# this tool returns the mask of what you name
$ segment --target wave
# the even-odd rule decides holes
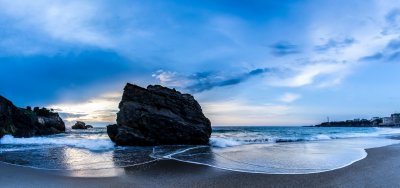
[[[264,144],[292,142],[310,141],[321,140],[328,140],[333,139],[333,138],[327,135],[316,135],[318,136],[307,138],[256,138],[252,139],[240,138],[236,139],[230,138],[210,138],[210,145],[217,147],[223,148],[224,147],[229,147],[241,145],[252,144]]]
[[[354,132],[356,133],[337,132],[329,134],[319,134],[311,136],[305,137],[279,137],[259,136],[255,138],[243,137],[225,137],[227,136],[221,137],[214,137],[210,138],[209,144],[214,147],[218,147],[220,148],[251,144],[266,144],[279,143],[294,142],[315,141],[337,139],[351,138],[374,137],[383,137],[392,135],[396,135],[400,134],[400,129],[386,128],[375,128],[375,132],[364,133],[360,133]]]
[[[11,135],[4,135],[0,140],[0,144],[23,145],[52,145],[67,146],[79,148],[86,149],[93,151],[97,151],[110,150],[114,148],[114,145],[110,139],[106,138],[107,139],[101,138],[94,139],[82,138],[78,138],[56,137],[42,137],[20,138],[15,138]]]
[[[242,142],[230,139],[222,138],[210,138],[210,143],[209,141],[210,145],[211,145],[215,147],[229,147],[241,145],[244,143]]]

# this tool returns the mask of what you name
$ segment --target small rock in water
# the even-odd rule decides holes
[[[183,144],[208,144],[211,133],[211,122],[205,117],[199,104],[191,94],[182,94],[174,89],[169,88],[157,85],[149,85],[147,89],[134,85],[128,83],[125,87],[122,99],[119,105],[120,110],[117,114],[117,124],[107,126],[107,131],[110,139],[118,145],[160,145]]]
[[[72,129],[87,129],[88,128],[85,124],[85,123],[81,121],[77,121],[72,127]]]
[[[86,125],[86,127],[85,125],[86,129],[93,128],[93,126],[91,125]]]

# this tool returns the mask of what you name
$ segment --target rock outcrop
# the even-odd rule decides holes
[[[86,129],[93,128],[93,126],[91,125],[86,125],[86,127],[85,125]]]
[[[70,128],[75,129],[84,129],[93,128],[93,126],[91,125],[87,125],[83,122],[82,121],[78,121]]]
[[[29,109],[25,109],[16,107],[13,103],[4,97],[0,96],[0,137],[6,134],[10,134],[16,137],[30,137],[35,136],[55,134],[65,132],[65,124],[57,113],[51,112],[44,108],[33,111]]]
[[[149,85],[147,89],[134,85],[128,83],[125,87],[121,102],[119,104],[120,111],[117,114],[117,124],[107,126],[107,131],[110,138],[118,145],[160,145],[183,144],[208,144],[209,138],[211,134],[211,122],[205,117],[199,104],[191,94],[182,94],[174,89],[171,89],[157,85]]]
[[[86,124],[85,123],[81,121],[78,121],[70,128],[75,129],[87,129]]]

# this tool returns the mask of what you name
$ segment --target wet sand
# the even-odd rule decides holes
[[[163,160],[139,166],[119,169],[112,169],[93,171],[81,171],[79,172],[42,170],[16,166],[0,163],[0,187],[112,187],[353,187],[400,187],[400,144],[377,148],[367,150],[368,156],[364,159],[356,162],[346,167],[331,171],[313,174],[283,175],[255,174],[229,171],[205,166],[185,163],[169,160]],[[80,176],[91,176],[89,177],[78,177]]]

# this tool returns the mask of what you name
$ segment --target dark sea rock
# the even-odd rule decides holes
[[[149,85],[147,89],[134,85],[128,83],[125,87],[122,99],[119,105],[120,110],[117,114],[117,124],[107,126],[107,131],[110,138],[118,145],[159,145],[182,144],[208,144],[209,138],[211,134],[211,122],[205,117],[199,104],[191,94],[182,94],[174,89],[171,89],[157,85]]]
[[[78,121],[70,128],[75,129],[87,129],[88,128],[85,123],[81,121]]]
[[[30,137],[35,136],[55,134],[65,132],[65,125],[63,121],[60,117],[58,113],[51,112],[46,109],[41,109],[37,112],[34,111],[16,107],[13,103],[4,97],[0,96],[0,137],[6,134],[10,134],[16,137]]]
[[[86,129],[93,128],[93,126],[91,125],[86,125],[86,127],[85,125]]]

